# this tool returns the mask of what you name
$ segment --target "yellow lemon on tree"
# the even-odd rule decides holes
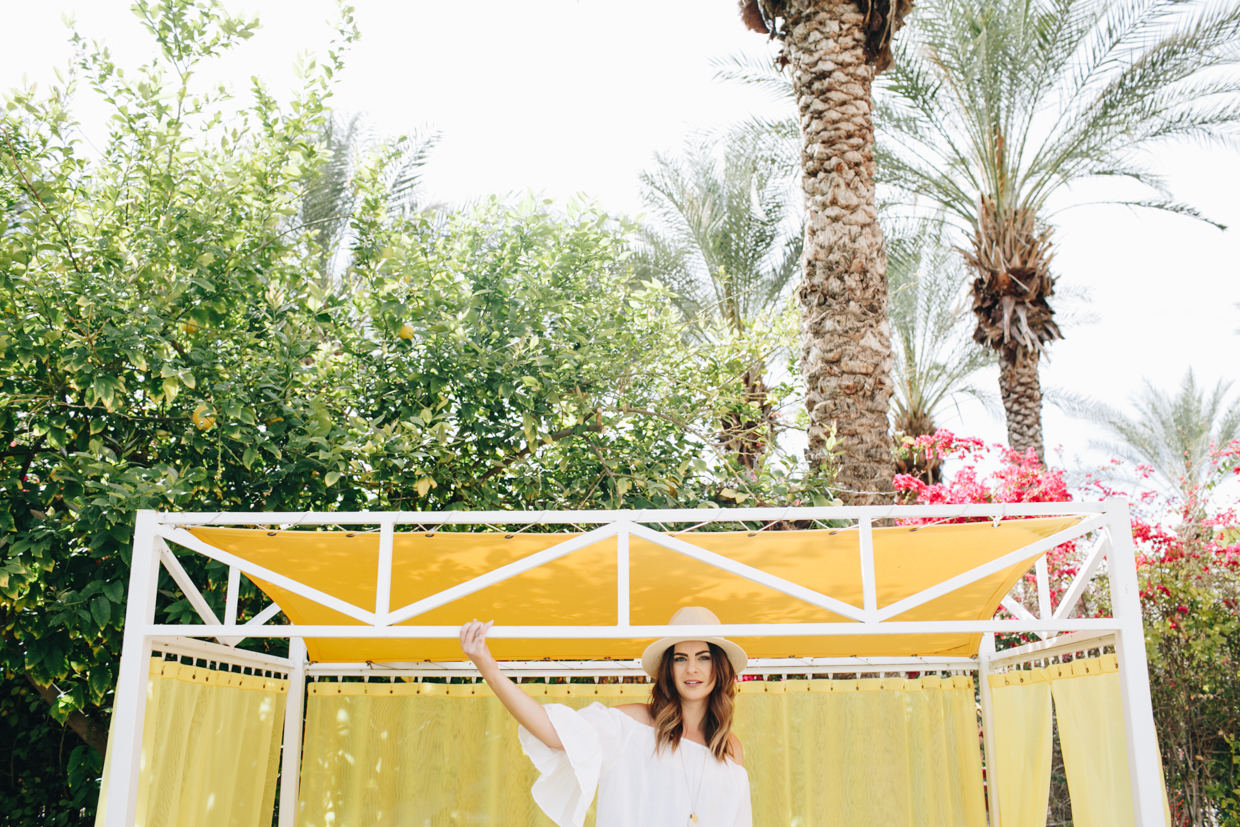
[[[206,404],[204,403],[198,405],[191,415],[191,420],[196,427],[201,430],[206,430],[211,428],[215,423],[215,417],[207,414],[210,410]]]
[[[415,332],[413,326],[408,323],[404,323],[398,332],[399,339],[410,340],[414,337]]]

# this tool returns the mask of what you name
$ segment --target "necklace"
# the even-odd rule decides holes
[[[703,760],[702,771],[699,777],[699,781],[696,791],[692,793],[690,797],[691,811],[689,818],[691,823],[697,825],[699,820],[697,813],[697,802],[706,769],[706,763],[710,756],[708,750],[706,755]],[[686,791],[690,790],[690,784],[684,757],[684,751],[678,743],[677,751],[680,755],[681,763],[686,785]],[[682,741],[687,740],[682,737]]]

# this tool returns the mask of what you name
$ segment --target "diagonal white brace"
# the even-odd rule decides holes
[[[985,577],[1042,554],[1059,545],[1094,530],[1104,524],[1106,516],[1095,516],[1050,536],[1008,553],[996,559],[887,606],[876,613],[880,621],[885,621]]]
[[[1009,595],[1004,597],[1000,605],[1018,618],[1032,621],[1037,619],[1029,610]]]
[[[276,615],[280,613],[281,609],[279,605],[275,603],[271,603],[259,613],[246,622],[245,626],[260,626],[265,624]]]
[[[179,561],[161,537],[156,537],[154,542],[160,561],[196,612],[207,625],[223,625]],[[224,645],[235,646],[234,639],[221,637],[216,639]]]
[[[1020,619],[1033,621],[1037,619],[1030,611],[1010,595],[1003,597],[1001,605],[1016,617]],[[1045,638],[1049,633],[1038,631],[1031,632]]]
[[[665,535],[638,524],[629,524],[629,531],[633,535],[728,572],[737,575],[818,607],[857,621],[869,621],[865,611],[845,602],[699,547],[672,536]]]
[[[1108,528],[1102,528],[1099,536],[1087,553],[1082,565],[1052,616],[1057,620],[1066,618],[1076,606],[1103,560],[1109,555],[1111,547],[1111,538]]]
[[[375,624],[374,614],[297,581],[208,544],[184,529],[161,526],[156,526],[156,533],[161,537],[231,566],[235,566],[244,574],[259,579],[330,608],[365,624]]]
[[[612,523],[593,530],[473,578],[392,612],[386,617],[379,619],[377,626],[394,625],[440,607],[460,598],[523,573],[617,534],[623,523]]]
[[[281,611],[279,605],[275,603],[271,603],[266,607],[257,615],[246,622],[241,628],[254,627],[259,627],[264,625],[269,620]],[[243,637],[228,638],[228,645],[234,646],[249,638]]]

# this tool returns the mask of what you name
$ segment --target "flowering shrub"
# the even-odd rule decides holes
[[[1062,470],[1045,468],[1031,447],[1023,453],[998,445],[988,445],[979,439],[958,436],[948,430],[940,429],[933,435],[918,437],[901,450],[920,451],[935,459],[962,459],[966,464],[950,481],[929,485],[913,475],[897,474],[892,481],[896,490],[905,494],[906,501],[922,504],[1050,502],[1071,501]],[[995,453],[1000,454],[1001,468],[987,479],[979,479],[977,465]]]
[[[1240,527],[1235,503],[1208,508],[1220,485],[1240,472],[1240,439],[1210,452],[1211,472],[1206,484],[1177,497],[1162,496],[1152,488],[1127,495],[1107,482],[1119,464],[1085,476],[1075,493],[1069,489],[1062,470],[1044,467],[1031,451],[1025,454],[944,431],[909,442],[904,449],[935,459],[960,459],[964,464],[951,479],[932,485],[905,473],[894,478],[894,486],[908,501],[924,504],[1054,502],[1127,496],[1133,509],[1132,524],[1151,679],[1152,700],[1176,825],[1240,825],[1240,748],[1233,734],[1240,730]],[[1056,603],[1079,570],[1080,558],[1076,543],[1066,543],[1047,554],[1052,603]],[[1097,582],[1083,597],[1076,616],[1110,616],[1109,591]],[[997,648],[1028,642],[1026,636],[997,636]],[[978,467],[998,455],[998,469],[984,477]],[[1152,468],[1138,465],[1134,471],[1139,484],[1151,478]],[[966,522],[966,518],[912,522]],[[1036,577],[1030,572],[1025,585],[1030,589]]]

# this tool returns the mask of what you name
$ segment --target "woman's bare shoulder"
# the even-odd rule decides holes
[[[733,762],[742,767],[744,766],[744,751],[740,739],[733,733],[729,733],[728,744],[728,752],[729,756]]]
[[[622,712],[637,722],[650,727],[653,723],[650,716],[648,705],[637,703],[631,704],[624,704],[613,707],[616,710]]]

